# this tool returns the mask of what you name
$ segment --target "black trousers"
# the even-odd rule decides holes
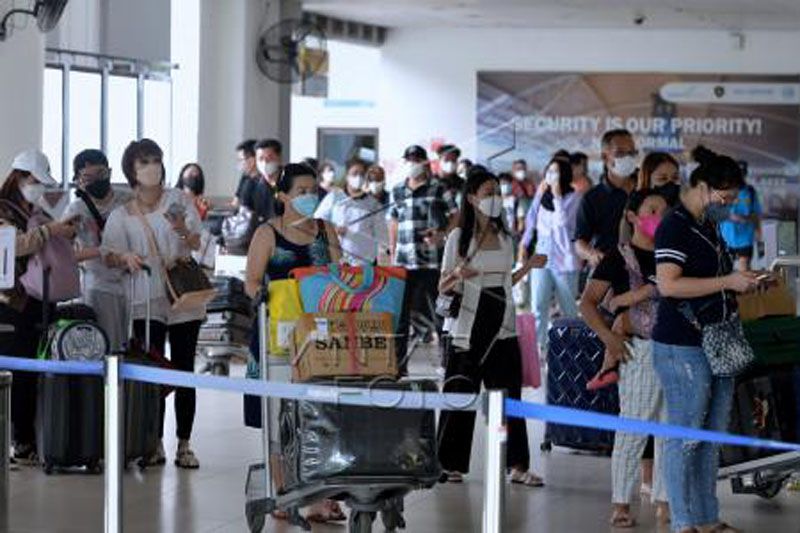
[[[505,389],[509,398],[520,399],[522,386],[521,355],[517,338],[496,339],[503,321],[506,300],[511,297],[501,288],[485,289],[480,298],[470,340],[470,349],[466,351],[451,351],[447,362],[444,392],[479,394],[482,384],[487,389]],[[475,412],[453,411],[442,411],[438,430],[439,458],[443,470],[465,473],[469,471],[475,416]],[[508,418],[507,466],[529,470],[530,464],[527,430],[525,420],[520,418]]]
[[[151,345],[164,354],[166,340],[170,342],[170,360],[178,370],[190,372],[194,372],[195,356],[199,331],[202,321],[197,320],[168,326],[160,321],[151,321]],[[176,417],[176,432],[178,439],[189,440],[192,432],[196,408],[196,391],[192,388],[176,388],[174,394],[174,402]],[[143,343],[145,338],[145,320],[135,320],[134,325],[134,336]],[[165,401],[162,397],[159,415],[161,422],[159,435],[163,437]]]
[[[20,313],[5,304],[0,304],[0,324],[12,325],[15,331],[0,333],[0,354],[24,358],[35,358],[42,331],[42,302],[29,297],[25,307]],[[15,371],[13,375],[11,398],[11,418],[13,426],[12,439],[16,445],[36,445],[35,427],[38,373]]]
[[[415,334],[422,335],[438,331],[441,346],[443,336],[442,331],[443,320],[435,313],[435,304],[438,293],[438,288],[440,273],[437,269],[417,269],[407,271],[406,286],[402,310],[399,318],[397,336],[395,344],[399,370],[404,373],[407,369],[409,355],[408,351],[409,335],[409,328],[413,328]]]

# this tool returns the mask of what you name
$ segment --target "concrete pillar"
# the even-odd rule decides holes
[[[30,19],[25,22],[25,29],[15,27],[6,40],[0,43],[0,118],[0,182],[5,179],[15,154],[26,148],[41,148],[42,132],[43,84],[44,68],[44,37],[38,30],[34,21]],[[23,26],[21,19],[17,26]],[[58,168],[58,162],[54,162],[54,166]]]
[[[291,85],[272,82],[260,72],[255,62],[255,48],[259,34],[276,22],[286,18],[297,18],[300,12],[299,3],[293,0],[238,0],[234,2],[221,2],[217,0],[200,0],[198,127],[197,158],[206,171],[208,195],[229,196],[233,194],[239,177],[236,171],[234,149],[237,143],[246,138],[277,137],[285,146],[285,155],[289,153],[289,134]]]

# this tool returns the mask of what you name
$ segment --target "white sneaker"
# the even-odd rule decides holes
[[[142,459],[142,464],[147,467],[156,466],[163,466],[166,462],[166,457],[165,450],[163,445],[163,441],[159,441],[159,445],[154,453],[149,456]]]

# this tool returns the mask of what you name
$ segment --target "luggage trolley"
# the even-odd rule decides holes
[[[438,482],[441,472],[436,454],[435,415],[433,411],[404,410],[402,416],[423,419],[424,432],[431,435],[431,444],[427,459],[410,466],[407,461],[392,472],[386,470],[369,475],[320,475],[310,479],[301,479],[300,474],[276,492],[273,483],[273,471],[281,466],[273,453],[273,443],[270,437],[271,409],[269,398],[261,397],[262,447],[264,462],[249,466],[245,488],[246,496],[245,513],[249,529],[254,533],[261,532],[269,515],[276,510],[287,511],[289,524],[311,530],[310,524],[298,513],[301,508],[324,499],[331,499],[343,502],[349,508],[348,531],[352,533],[367,533],[372,531],[373,523],[379,513],[386,531],[394,531],[405,528],[404,514],[404,496],[413,490],[431,488]],[[298,451],[297,425],[302,417],[299,413],[303,407],[323,412],[326,405],[307,401],[282,400],[279,438],[282,453],[289,455]],[[261,380],[270,380],[270,367],[267,345],[267,290],[263,288],[258,298],[258,318]],[[379,407],[341,406],[337,404],[329,412],[342,408],[341,420],[358,420],[371,410],[373,415],[368,424],[386,417]],[[318,460],[340,461],[337,453],[329,453],[327,457],[322,457],[326,451],[320,446]],[[413,390],[417,385],[399,383],[386,387],[392,389]],[[428,382],[419,387],[427,391],[437,390],[434,382]],[[336,423],[333,417],[320,423],[327,428]],[[403,431],[403,424],[387,424]],[[414,454],[409,454],[410,460],[415,462]],[[358,411],[360,416],[352,416],[354,411]],[[374,455],[379,456],[384,452],[380,451]]]
[[[758,450],[748,454],[739,454],[745,459],[741,461],[726,459],[727,464],[719,469],[718,479],[730,479],[733,492],[740,494],[754,494],[766,499],[772,498],[779,494],[786,482],[793,473],[800,471],[800,453]],[[777,417],[800,417],[800,357],[798,357],[798,363],[785,365],[776,372],[763,372],[759,374],[763,382],[774,379],[775,375],[783,372],[785,376],[780,386],[792,387],[794,398],[782,404],[791,403],[795,409],[795,413],[773,413],[774,419],[777,423]],[[783,256],[774,260],[771,266],[772,271],[795,269],[800,270],[800,256]],[[781,440],[800,440],[800,425],[795,429],[796,435],[781,436]],[[800,355],[800,330],[796,339],[790,340]],[[781,403],[771,403],[776,401],[776,397],[764,398],[768,405],[780,407]],[[799,276],[797,272],[789,279],[793,281]],[[780,341],[778,333],[774,333],[776,342]],[[723,448],[723,458],[734,454],[726,454]],[[797,300],[797,291],[793,290],[795,301]],[[737,380],[737,391],[741,382]],[[753,415],[748,409],[747,415]],[[795,283],[788,283],[791,288]],[[770,411],[769,406],[764,413]]]

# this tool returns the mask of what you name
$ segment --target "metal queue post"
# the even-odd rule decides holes
[[[490,390],[483,394],[483,412],[486,423],[486,430],[483,503],[482,522],[482,533],[500,533],[504,532],[505,502],[505,465],[507,433],[505,414],[505,403],[506,393],[502,390]]]
[[[120,385],[120,355],[111,355],[106,358],[105,371],[105,472],[104,477],[105,495],[104,510],[105,524],[104,533],[120,533],[122,529],[122,473],[123,469],[122,460],[123,449],[121,436],[124,430],[120,422],[123,416],[123,398]]]

